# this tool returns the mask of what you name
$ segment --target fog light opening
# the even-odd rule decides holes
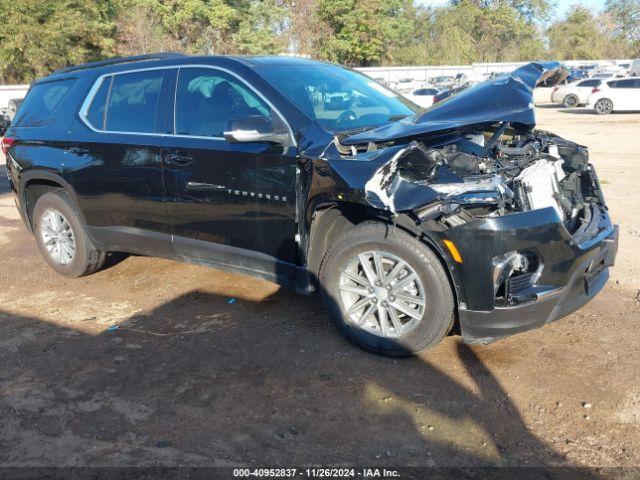
[[[506,306],[518,303],[517,295],[531,287],[535,283],[540,272],[540,263],[535,255],[528,253],[521,253],[513,251],[493,258],[493,266],[494,301],[496,306]]]

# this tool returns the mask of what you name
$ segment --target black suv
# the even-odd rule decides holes
[[[18,209],[50,266],[64,276],[77,277],[100,269],[108,252],[118,251],[172,258],[260,276],[309,294],[318,289],[331,316],[341,331],[364,348],[391,355],[404,355],[437,344],[458,321],[464,341],[486,343],[503,336],[541,326],[581,307],[603,287],[617,250],[617,229],[610,221],[595,172],[584,147],[536,129],[531,94],[537,83],[563,79],[567,72],[557,63],[535,63],[462,91],[424,111],[366,76],[341,67],[304,59],[281,57],[194,57],[160,54],[99,62],[61,70],[34,83],[3,141],[8,173]]]

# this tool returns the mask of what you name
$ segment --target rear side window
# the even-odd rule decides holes
[[[626,79],[624,80],[618,80],[614,82],[609,82],[609,86],[612,88],[634,88],[635,83],[635,79]]]
[[[583,81],[578,84],[579,87],[596,87],[600,85],[601,81],[602,80],[595,80],[587,80]]]
[[[114,132],[147,133],[155,132],[159,98],[164,76],[164,70],[150,70],[140,72],[110,75],[103,78],[92,99],[85,116],[85,120],[95,129]]]
[[[45,125],[51,123],[54,114],[76,81],[75,79],[61,80],[37,84],[32,87],[21,106],[18,112],[17,117],[13,123],[15,126],[28,127],[36,127]]]
[[[163,70],[152,70],[134,73],[115,75],[113,79],[107,102],[105,130],[112,131],[150,133],[155,131],[157,107],[164,74]]]

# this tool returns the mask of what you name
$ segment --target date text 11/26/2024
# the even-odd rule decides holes
[[[293,468],[265,468],[245,469],[242,468],[233,470],[233,477],[238,478],[246,477],[249,478],[285,478],[299,477],[308,478],[398,478],[400,473],[396,470],[381,468],[362,468],[358,469],[352,468],[307,468],[303,469]]]

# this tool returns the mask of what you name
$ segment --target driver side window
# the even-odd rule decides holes
[[[236,78],[224,72],[207,68],[180,68],[177,79],[174,130],[174,134],[210,137],[222,137],[224,132],[230,129],[233,121],[254,117],[262,118],[265,122],[271,124],[272,114],[270,107]]]

